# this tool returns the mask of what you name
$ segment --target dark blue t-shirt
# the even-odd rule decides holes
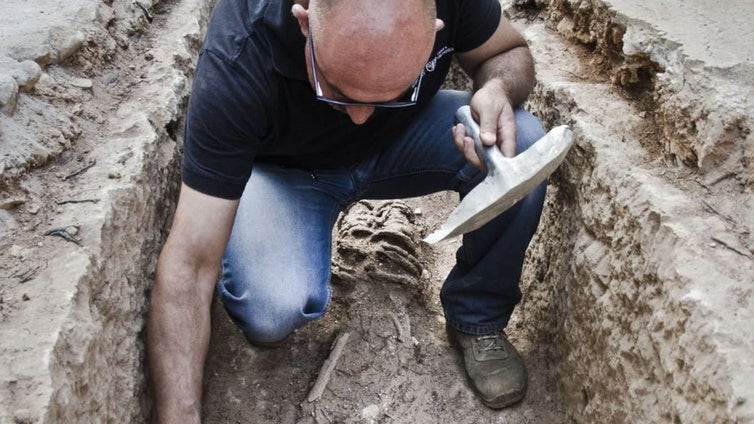
[[[453,52],[469,51],[483,44],[496,31],[500,18],[499,0],[437,0],[437,14],[446,24],[437,34],[433,51],[424,70],[418,105],[407,108],[376,111],[364,125],[354,125],[348,116],[317,100],[308,79],[305,58],[305,40],[291,11],[293,0],[219,0],[214,8],[197,65],[186,121],[182,179],[187,185],[205,194],[228,199],[240,198],[255,161],[311,169],[349,166],[390,145],[440,88],[448,72]]]

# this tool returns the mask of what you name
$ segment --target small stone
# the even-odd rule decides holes
[[[106,176],[110,179],[119,179],[121,178],[121,174],[118,172],[111,172]]]
[[[15,209],[16,207],[25,203],[25,200],[20,198],[8,198],[10,199],[6,199],[0,200],[0,209],[9,210]]]
[[[20,63],[11,58],[2,56],[0,54],[0,74],[6,75],[11,77],[16,81],[19,91],[30,91],[37,82],[42,74],[42,69],[37,63],[32,60],[25,60]]]
[[[118,82],[119,78],[119,74],[116,70],[107,74],[103,77],[103,82],[106,86],[115,84]]]
[[[13,75],[19,86],[20,90],[27,92],[33,88],[39,80],[42,74],[42,69],[34,60],[26,60],[19,63],[14,72]]]
[[[86,40],[84,33],[80,31],[77,31],[64,39],[60,40],[58,55],[58,61],[62,62],[64,61],[80,49]]]
[[[15,111],[19,89],[17,82],[12,76],[4,74],[0,74],[0,111],[11,117]]]
[[[91,79],[83,78],[75,78],[70,81],[70,85],[80,88],[85,89],[90,89],[93,87],[93,83]]]
[[[30,300],[30,296],[29,298],[28,294],[24,293],[22,296],[22,300],[24,301],[28,301]]]
[[[11,245],[7,252],[13,257],[17,258],[21,258],[23,249],[21,246],[17,245]]]
[[[71,115],[75,116],[79,116],[82,114],[83,110],[83,106],[80,104],[75,104],[77,105],[73,105],[70,109],[69,108]]]
[[[146,52],[144,56],[144,59],[148,61],[152,61],[154,58],[153,54],[150,52]]]
[[[15,423],[20,424],[29,424],[34,422],[35,418],[31,412],[27,409],[19,409],[14,411],[13,415]]]
[[[371,423],[376,421],[380,418],[381,414],[381,410],[379,405],[372,404],[368,406],[363,409],[361,414],[362,418]]]
[[[422,215],[423,212],[421,208],[417,208],[414,210],[414,214],[418,216]]]
[[[708,246],[711,248],[715,248],[717,247],[717,243],[712,242],[711,244],[710,242]]]

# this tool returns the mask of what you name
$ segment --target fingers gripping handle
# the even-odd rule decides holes
[[[493,158],[498,161],[505,158],[504,157],[496,145],[490,146],[484,146],[480,138],[480,129],[479,125],[472,116],[470,106],[464,105],[459,108],[455,114],[455,124],[459,123],[464,125],[466,134],[474,140],[475,148],[477,154],[485,163],[488,170],[493,169]]]

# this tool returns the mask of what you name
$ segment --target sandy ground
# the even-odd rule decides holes
[[[287,423],[336,423],[347,422],[414,423],[452,422],[457,423],[507,422],[558,423],[566,422],[557,391],[541,346],[532,346],[517,336],[518,314],[508,328],[512,340],[520,349],[530,370],[530,386],[527,398],[518,405],[504,411],[491,411],[477,400],[464,376],[460,357],[448,346],[438,294],[441,283],[452,264],[457,241],[451,241],[432,247],[425,245],[406,253],[417,260],[423,271],[416,275],[405,271],[403,262],[390,262],[383,253],[397,246],[389,242],[371,242],[375,237],[363,233],[369,222],[378,220],[388,211],[394,218],[373,227],[381,235],[392,233],[416,239],[439,224],[456,199],[454,194],[444,193],[407,201],[368,203],[373,209],[357,205],[339,222],[342,230],[344,222],[358,221],[362,230],[357,239],[341,231],[334,258],[341,271],[336,270],[333,283],[333,302],[325,317],[300,329],[281,348],[265,349],[250,346],[231,322],[218,301],[213,310],[213,333],[206,373],[206,421],[210,423],[280,422]],[[320,398],[308,401],[319,374],[324,373],[333,342],[345,333],[348,338]],[[338,255],[337,247],[344,242],[352,249],[358,246],[367,259],[356,264]],[[378,277],[363,268],[377,265],[383,272]]]

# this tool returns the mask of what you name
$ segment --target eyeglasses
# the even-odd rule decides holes
[[[325,96],[319,82],[317,74],[317,64],[314,52],[312,32],[310,25],[308,31],[309,35],[308,39],[310,60],[311,62],[312,74],[316,99],[330,104],[340,106],[365,106],[379,108],[399,108],[412,106],[416,105],[418,100],[422,79],[424,75],[424,71],[421,72],[415,81],[412,86],[413,89],[408,101],[378,102],[362,102],[347,100],[340,100],[329,98]]]

